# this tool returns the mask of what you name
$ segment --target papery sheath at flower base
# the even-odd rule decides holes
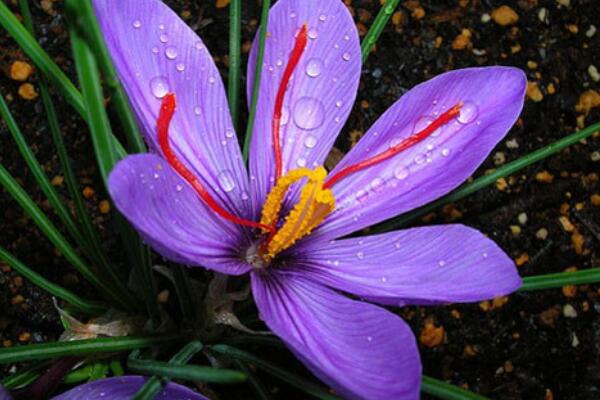
[[[157,0],[94,0],[95,7],[107,44],[152,152],[127,157],[116,166],[109,177],[110,192],[118,208],[158,253],[176,262],[204,267],[228,275],[250,274],[253,295],[263,321],[312,372],[343,398],[378,399],[418,399],[422,367],[414,335],[402,319],[378,305],[431,304],[479,301],[513,292],[522,284],[513,262],[497,245],[476,230],[460,225],[432,226],[347,239],[340,238],[427,203],[451,191],[470,176],[513,125],[523,106],[526,79],[520,70],[507,67],[472,68],[448,72],[415,87],[390,107],[332,172],[321,167],[351,109],[360,79],[361,57],[358,33],[346,7],[341,0],[280,0],[271,8],[254,133],[247,172],[233,128],[220,74],[203,42],[174,12]],[[257,48],[256,39],[249,59],[248,96],[252,89]]]

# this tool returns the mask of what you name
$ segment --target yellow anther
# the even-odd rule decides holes
[[[279,214],[286,195],[291,185],[306,177],[306,181],[300,193],[300,199],[286,218],[284,224],[271,239],[268,244],[263,258],[270,260],[282,251],[288,248],[301,238],[307,235],[322,222],[325,218],[335,207],[335,199],[330,189],[322,189],[327,173],[323,166],[313,170],[302,168],[291,171],[280,179],[269,194],[265,202],[262,213],[261,224],[272,226],[276,224],[279,218]]]

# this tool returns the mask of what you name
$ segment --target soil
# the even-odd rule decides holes
[[[576,112],[576,105],[584,92],[600,88],[588,70],[592,65],[600,69],[600,33],[590,34],[600,19],[600,10],[593,0],[538,0],[498,1],[487,0],[427,1],[408,0],[401,4],[364,67],[356,106],[335,148],[344,153],[392,103],[412,86],[447,70],[471,66],[500,64],[521,67],[539,91],[532,86],[521,119],[474,176],[514,160],[600,119],[600,108]],[[425,373],[495,399],[600,399],[600,285],[581,286],[530,292],[478,304],[396,310],[409,322],[421,342],[421,353]],[[592,195],[599,195],[600,136],[596,135],[473,195],[424,218],[417,224],[458,222],[475,227],[491,237],[515,259],[523,276],[600,266],[600,207],[592,203]],[[6,266],[0,264],[0,345],[12,346],[56,340],[62,329],[50,297]],[[5,191],[0,197],[0,244],[49,279],[90,298],[90,290]],[[28,59],[4,31],[0,36],[0,89],[49,177],[62,176],[40,100],[24,100],[17,92],[21,83],[10,79],[9,70],[13,61]],[[64,136],[81,186],[95,189],[87,202],[113,260],[124,262],[107,216],[99,212],[99,201],[108,199],[98,175],[86,127],[58,94],[54,95]],[[228,9],[216,9],[214,1],[166,0],[202,36],[226,79]],[[61,1],[31,1],[41,45],[74,81],[75,77]],[[51,211],[4,128],[1,124],[0,161],[53,219]],[[347,0],[361,33],[367,30],[380,7],[380,0]],[[259,375],[274,398],[299,399],[307,396],[259,371]],[[255,1],[244,2],[243,31],[244,49],[253,37],[259,11]],[[520,17],[514,25],[502,26],[489,16],[500,5],[508,5]],[[306,373],[286,350],[270,350],[268,358],[302,374]],[[248,398],[248,387],[212,387],[223,398]],[[0,377],[19,368],[10,364],[0,369]],[[264,355],[263,347],[246,346],[248,350]],[[34,73],[28,80],[36,86],[40,73]],[[58,190],[67,197],[65,185],[57,185]]]

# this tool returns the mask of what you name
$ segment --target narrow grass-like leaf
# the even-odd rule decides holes
[[[402,227],[422,216],[445,204],[457,201],[496,182],[500,178],[508,176],[534,163],[544,159],[583,139],[590,136],[596,132],[600,131],[600,121],[584,129],[563,138],[555,142],[518,159],[506,164],[489,174],[476,179],[473,181],[462,186],[453,192],[439,199],[413,211],[404,214],[381,224],[372,229],[370,233],[379,233],[384,232]]]
[[[303,378],[284,370],[279,367],[252,354],[238,349],[231,346],[219,344],[209,347],[214,351],[228,357],[252,364],[270,374],[309,394],[319,399],[330,400],[338,399],[337,397],[329,393],[323,388]]]
[[[53,208],[62,223],[72,238],[76,241],[79,246],[85,249],[89,249],[89,244],[81,232],[78,226],[67,207],[63,202],[58,193],[54,188],[33,152],[29,147],[23,134],[16,122],[5,101],[4,96],[0,95],[0,114],[4,120],[14,140],[21,155],[25,161],[35,180]]]
[[[112,102],[114,105],[118,115],[131,152],[139,153],[147,151],[138,127],[136,119],[132,112],[123,87],[118,77],[107,48],[105,44],[101,30],[99,26],[90,0],[78,0],[69,3],[68,7],[72,8],[71,12],[76,17],[76,21],[72,21],[83,34],[94,53],[101,71],[105,78],[105,82],[110,88]]]
[[[123,376],[125,372],[122,365],[120,360],[119,359],[115,359],[110,362],[109,365],[111,371],[114,376]]]
[[[67,374],[63,379],[63,383],[68,384],[75,384],[83,382],[89,380],[91,375],[94,368],[94,364],[87,364]]]
[[[17,362],[48,359],[70,356],[105,353],[109,353],[148,347],[168,343],[178,342],[186,336],[182,334],[168,334],[166,335],[144,336],[116,337],[89,339],[64,342],[57,342],[37,344],[0,349],[0,364],[4,364]]]
[[[162,387],[168,383],[169,378],[165,377],[153,376],[144,384],[132,399],[133,400],[152,400],[161,391]],[[197,353],[202,350],[203,346],[201,342],[194,340],[185,346],[175,355],[169,360],[169,364],[174,365],[184,365]]]
[[[4,386],[7,389],[12,390],[27,386],[35,381],[39,377],[41,373],[49,364],[49,362],[39,362],[25,369],[21,369],[17,372],[15,374],[9,375],[0,380],[0,385]]]
[[[45,278],[31,269],[21,262],[15,257],[0,246],[0,260],[9,265],[20,274],[31,282],[52,295],[61,299],[67,302],[80,311],[89,315],[97,315],[105,311],[106,307],[99,303],[82,299],[77,295],[62,287],[49,281]]]
[[[7,190],[17,202],[32,219],[44,234],[64,256],[66,260],[92,284],[111,299],[118,302],[124,309],[128,309],[132,305],[124,297],[111,286],[100,280],[86,263],[81,258],[60,232],[48,218],[39,208],[4,167],[0,163],[0,185],[4,186]]]
[[[386,0],[385,4],[381,8],[373,23],[367,33],[361,44],[362,62],[365,63],[369,55],[374,47],[390,17],[392,16],[400,0]]]
[[[170,378],[213,383],[237,383],[245,381],[245,375],[239,371],[226,369],[219,369],[205,366],[187,365],[176,365],[165,362],[131,359],[128,360],[128,368],[134,372],[147,375],[158,375]]]
[[[179,265],[172,268],[175,288],[177,294],[179,305],[185,320],[192,321],[195,319],[197,309],[192,287],[188,272],[186,266]]]
[[[229,106],[235,131],[238,132],[239,106],[239,97],[241,69],[241,0],[231,0],[229,7],[229,57],[228,80],[228,96]]]
[[[252,387],[257,397],[261,400],[270,400],[271,398],[267,390],[262,383],[254,373],[248,367],[245,363],[239,360],[233,360],[237,366],[247,377],[249,383]]]
[[[439,380],[423,375],[421,387],[421,391],[437,398],[447,400],[486,400],[486,398],[477,394]]]
[[[600,282],[600,268],[592,268],[573,272],[564,272],[525,277],[523,277],[523,284],[519,290],[523,292],[526,291],[538,290],[554,288],[559,288],[566,285],[579,285],[596,283]]]
[[[254,123],[256,115],[256,109],[258,101],[259,91],[263,66],[264,52],[267,29],[268,21],[268,16],[271,0],[263,0],[258,40],[258,45],[255,70],[254,75],[253,87],[249,112],[248,123],[243,146],[243,155],[244,161],[248,162],[249,148],[254,128]]]

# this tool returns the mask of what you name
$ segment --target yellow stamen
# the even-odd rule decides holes
[[[325,218],[335,207],[335,199],[330,189],[322,189],[327,173],[323,166],[313,170],[302,168],[291,171],[286,175],[280,178],[266,199],[262,212],[261,224],[273,226],[277,223],[283,202],[291,185],[302,179],[307,178],[301,191],[299,200],[286,218],[284,224],[268,242],[262,258],[269,261],[279,253],[293,245],[298,240],[307,235],[322,222]]]

